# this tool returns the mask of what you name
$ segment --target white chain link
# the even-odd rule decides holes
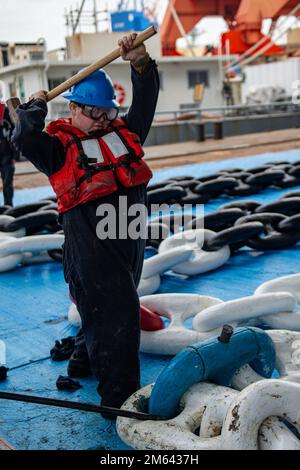
[[[19,263],[26,261],[28,253],[39,253],[55,249],[61,249],[64,242],[64,235],[58,234],[52,234],[50,235],[37,235],[18,238],[3,236],[0,239],[0,272],[4,272],[16,268]]]
[[[300,449],[300,442],[294,434],[281,422],[275,416],[281,417],[293,423],[296,428],[300,430],[299,418],[300,406],[300,385],[280,380],[269,379],[260,381],[246,387],[241,393],[229,388],[203,382],[192,386],[182,397],[180,406],[182,411],[175,418],[165,421],[142,421],[119,417],[117,421],[117,431],[122,440],[127,444],[136,449],[171,450],[209,450],[226,449],[257,450]],[[149,399],[152,387],[148,385],[130,397],[121,408],[134,411],[144,411],[145,404]],[[200,427],[200,433],[196,432]]]

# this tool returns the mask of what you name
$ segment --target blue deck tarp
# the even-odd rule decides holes
[[[22,267],[9,272],[0,274],[0,339],[6,341],[7,351],[7,365],[10,369],[7,380],[0,383],[0,390],[4,390],[56,398],[99,403],[94,379],[80,379],[83,388],[74,392],[57,391],[55,383],[58,375],[66,375],[67,362],[52,362],[49,358],[49,351],[56,340],[76,333],[75,328],[70,326],[66,318],[70,302],[68,298],[68,288],[64,282],[61,264],[56,262]],[[117,436],[114,425],[95,414],[44,406],[0,400],[0,435],[18,449],[107,449],[112,450],[129,448]],[[279,276],[299,272],[300,251],[299,247],[274,252],[258,253],[251,250],[243,250],[231,258],[227,264],[217,270],[187,279],[169,274],[163,276],[160,292],[180,292],[204,294],[227,300],[252,294],[260,283]],[[172,176],[184,174],[198,176],[205,175],[224,168],[240,167],[244,169],[260,165],[266,162],[284,160],[294,161],[300,159],[300,150],[272,154],[266,154],[208,163],[189,165],[156,171],[153,183]],[[168,362],[170,358],[141,354],[142,378],[142,385],[155,381],[158,374]],[[14,204],[29,203],[52,194],[50,186],[28,190],[16,191]],[[250,198],[265,203],[276,199],[289,190],[269,189]],[[228,202],[230,198],[219,198],[207,204],[205,208],[207,212],[215,211],[221,204]]]

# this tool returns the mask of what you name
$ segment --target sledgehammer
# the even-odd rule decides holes
[[[93,73],[97,70],[104,67],[120,57],[120,49],[116,48],[104,57],[98,60],[87,67],[59,85],[47,93],[46,97],[48,102],[52,100],[59,95],[67,90],[87,77]],[[157,33],[157,30],[153,25],[142,32],[138,34],[134,42],[134,48],[140,45],[145,41],[153,36]],[[9,110],[11,118],[15,125],[18,118],[16,111],[16,109],[21,103],[19,98],[15,97],[7,100],[6,104]]]

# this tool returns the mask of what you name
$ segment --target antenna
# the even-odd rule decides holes
[[[78,10],[77,16],[74,25],[72,21],[72,33],[75,34],[76,32],[76,30],[79,24],[80,19],[85,2],[85,0],[82,0],[82,2],[79,9]],[[73,11],[72,14],[73,16]]]
[[[97,13],[97,9],[96,0],[93,0],[94,5],[92,6],[94,7],[93,12],[94,21],[95,31],[97,34],[98,30],[98,24]]]
[[[68,35],[71,28],[71,35],[75,35],[79,28],[81,32],[88,30],[90,32],[92,26],[93,32],[99,32],[99,25],[100,21],[102,24],[110,22],[108,16],[109,11],[107,6],[102,9],[98,10],[98,4],[97,0],[93,0],[91,10],[85,10],[86,0],[81,0],[80,6],[79,8],[78,3],[76,8],[70,7],[69,13],[65,12],[66,23],[65,24],[67,28],[67,33]]]

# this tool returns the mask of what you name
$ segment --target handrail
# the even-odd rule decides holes
[[[261,104],[262,103],[252,104],[243,104],[227,106],[201,107],[194,108],[176,109],[161,111],[156,111],[155,118],[162,116],[168,116],[168,120],[166,117],[162,122],[171,121],[178,118],[182,122],[185,120],[190,122],[191,117],[184,118],[184,114],[194,114],[196,119],[203,119],[207,120],[212,119],[223,119],[227,117],[232,117],[255,116],[253,115],[262,116],[265,114],[269,114],[279,108],[285,107],[289,109],[280,110],[280,114],[287,112],[296,112],[300,111],[300,103],[298,104],[291,101],[284,101],[280,102],[272,102]],[[216,113],[216,115],[209,116],[205,116],[205,113]],[[155,123],[160,123],[159,119],[155,119]],[[48,116],[48,121],[52,120],[51,116]]]
[[[228,106],[220,106],[201,108],[189,108],[173,110],[159,111],[155,112],[155,117],[162,116],[168,116],[170,120],[179,119],[183,122],[185,114],[194,114],[196,119],[199,118],[204,119],[223,119],[226,117],[237,117],[258,115],[259,116],[273,112],[281,114],[288,111],[291,112],[296,112],[300,111],[300,104],[294,103],[291,101],[284,101],[280,102],[273,102],[261,104],[262,103],[252,104],[243,104]],[[211,116],[205,116],[205,113],[211,113]],[[281,110],[282,107],[289,109]],[[159,122],[158,118],[155,122]],[[190,121],[190,118],[185,119]]]
[[[291,101],[283,101],[281,102],[272,102],[261,104],[263,103],[251,104],[245,104],[225,106],[226,105],[220,106],[211,107],[191,108],[187,108],[174,110],[158,111],[157,110],[156,114],[171,114],[178,113],[183,114],[187,112],[200,112],[207,111],[207,112],[219,110],[227,111],[232,110],[262,107],[278,107],[286,105],[291,105],[294,107],[300,107],[300,104],[294,103]]]

